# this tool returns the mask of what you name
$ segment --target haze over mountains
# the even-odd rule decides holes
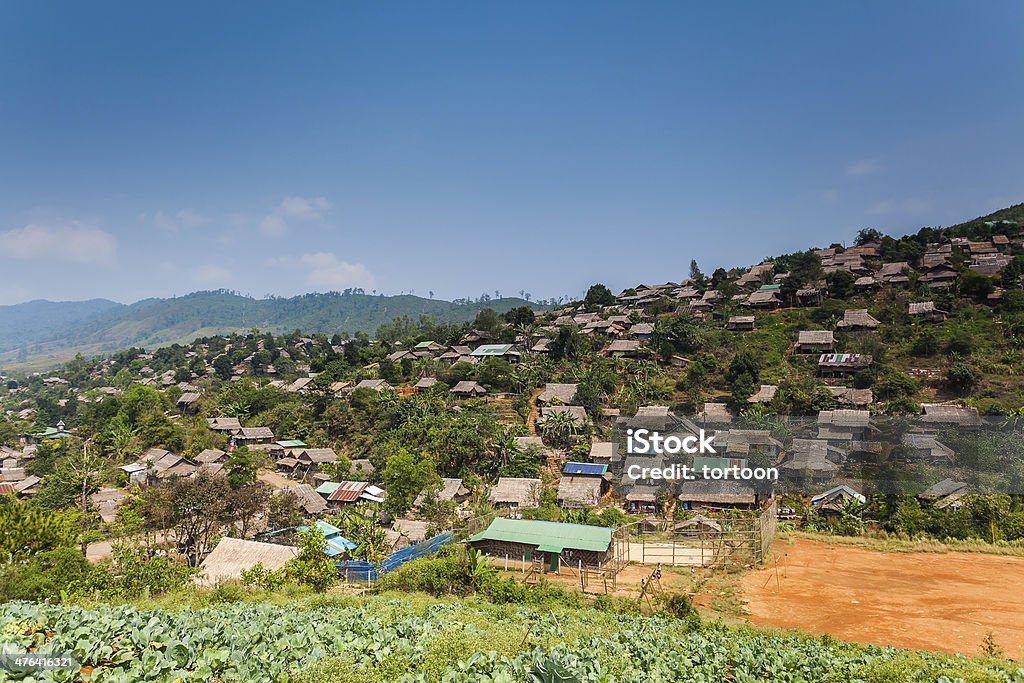
[[[152,347],[178,342],[187,343],[198,337],[255,328],[276,333],[299,330],[305,333],[374,333],[378,327],[397,318],[428,316],[446,324],[471,321],[486,306],[500,313],[527,304],[537,309],[546,308],[518,297],[449,301],[406,295],[368,295],[359,290],[256,299],[225,290],[195,292],[181,297],[147,299],[127,305],[103,299],[72,302],[35,301],[0,307],[0,368],[48,367],[81,353],[85,355],[104,353],[133,346]],[[976,229],[1002,221],[1024,224],[1024,204],[1017,204],[947,228],[951,231]],[[638,272],[632,274],[636,283],[663,281],[650,273]],[[826,246],[837,236],[824,231],[818,244],[805,247]],[[681,251],[677,281],[687,269],[689,259]],[[730,263],[724,267],[746,267],[752,264]]]
[[[40,300],[0,307],[0,367],[54,364],[80,353],[100,353],[135,346],[150,347],[191,340],[200,336],[257,328],[278,333],[299,330],[305,333],[373,333],[379,326],[404,316],[416,319],[425,315],[450,324],[471,321],[482,308],[489,307],[500,313],[520,305],[533,305],[520,298],[485,299],[474,302],[452,302],[409,295],[386,296],[355,293],[307,294],[289,298],[257,299],[222,290],[200,292],[169,299],[149,299],[126,305],[103,299],[75,302],[55,302]]]

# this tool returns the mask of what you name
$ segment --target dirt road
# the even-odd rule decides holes
[[[1007,657],[1020,660],[1024,653],[1024,558],[968,553],[883,553],[851,546],[833,545],[800,539],[792,542],[779,540],[773,549],[778,561],[767,568],[749,573],[742,581],[744,602],[749,614],[748,621],[756,625],[798,629],[857,642],[976,655],[985,636],[990,632]]]

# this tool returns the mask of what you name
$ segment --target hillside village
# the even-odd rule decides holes
[[[707,539],[737,521],[771,515],[782,521],[854,535],[871,526],[895,532],[992,541],[1024,538],[1023,500],[964,474],[979,470],[1024,478],[1021,453],[994,440],[983,454],[964,438],[991,416],[1020,417],[1024,398],[1020,336],[1024,333],[1024,204],[984,219],[896,239],[866,229],[849,248],[836,244],[705,275],[694,262],[680,282],[644,283],[617,293],[595,284],[583,300],[539,313],[524,305],[499,314],[487,309],[466,325],[400,318],[369,335],[237,332],[154,349],[129,348],[106,357],[78,358],[52,371],[7,376],[0,427],[0,494],[8,494],[0,514],[24,515],[19,506],[72,519],[82,547],[123,538],[144,538],[147,557],[170,549],[211,576],[238,577],[237,555],[264,556],[267,569],[282,567],[297,554],[303,533],[315,526],[338,573],[372,573],[433,551],[457,534],[488,555],[535,563],[537,571],[557,571],[560,562],[606,569],[624,559],[616,548],[620,529],[634,528]],[[724,456],[703,463],[776,465],[784,476],[775,486],[709,479],[671,484],[632,479],[615,428],[636,418],[684,431],[712,430]],[[915,485],[890,496],[857,473],[890,459],[923,466]],[[895,447],[879,444],[873,420],[896,416],[914,419]]]

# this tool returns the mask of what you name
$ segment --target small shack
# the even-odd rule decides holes
[[[799,332],[795,348],[796,353],[814,353],[831,352],[835,346],[835,339],[832,330],[804,330]]]
[[[868,309],[852,309],[845,311],[843,319],[836,324],[838,328],[854,331],[869,330],[874,330],[878,328],[881,323],[868,313]]]
[[[726,329],[732,331],[753,331],[755,328],[755,316],[751,315],[745,316],[730,316],[726,324]]]
[[[608,468],[607,464],[570,462],[565,464],[558,488],[558,503],[563,507],[596,507],[603,493],[607,488],[607,482],[605,478]]]
[[[818,362],[818,370],[821,377],[841,378],[854,374],[871,366],[873,362],[872,355],[839,353],[826,353],[820,355]]]
[[[673,525],[672,531],[683,536],[697,538],[714,538],[722,533],[722,527],[718,522],[702,514],[698,513],[689,519]]]
[[[540,479],[532,478],[523,478],[501,477],[489,493],[489,501],[497,508],[514,509],[539,507],[542,484]]]

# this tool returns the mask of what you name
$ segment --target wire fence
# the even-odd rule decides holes
[[[680,523],[672,520],[646,519],[623,528],[629,530],[629,560],[648,565],[663,564],[667,566],[757,566],[766,562],[777,531],[777,505],[774,501],[756,516],[706,518],[695,524]]]

